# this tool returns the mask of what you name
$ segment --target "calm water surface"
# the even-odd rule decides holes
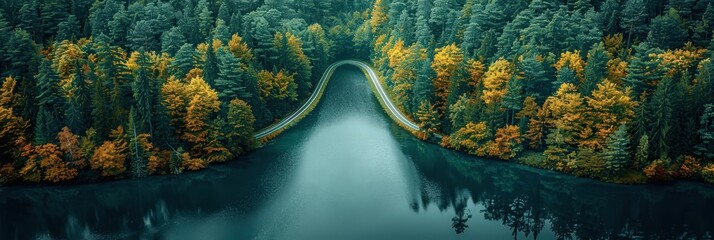
[[[21,239],[253,239],[711,239],[714,231],[714,188],[704,184],[684,182],[665,186],[624,186],[601,183],[498,161],[479,159],[418,141],[391,121],[382,111],[362,73],[350,67],[342,67],[334,75],[319,106],[303,121],[242,161],[213,166],[204,171],[174,176],[162,176],[106,183],[53,187],[18,187],[0,188],[0,240]]]

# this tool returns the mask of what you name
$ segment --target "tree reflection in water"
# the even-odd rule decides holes
[[[469,227],[466,223],[472,216],[470,210],[468,209],[460,209],[456,211],[456,216],[452,218],[452,226],[457,234],[462,234],[465,230],[465,229]]]
[[[463,202],[472,201],[475,206],[484,208],[480,212],[485,220],[496,221],[510,229],[514,239],[537,239],[546,231],[557,239],[711,239],[714,232],[714,220],[709,216],[714,210],[714,188],[706,184],[683,182],[665,186],[656,185],[632,186],[602,183],[499,161],[481,159],[448,150],[442,150],[437,146],[421,145],[415,142],[413,146],[406,144],[402,147],[415,152],[412,159],[422,178],[422,209],[427,209],[432,204],[443,210],[454,208],[457,215],[451,221],[456,233],[463,233],[468,226],[466,222],[471,216],[464,209]],[[438,188],[439,195],[428,194],[423,188]],[[467,194],[468,200],[461,200]],[[419,211],[413,204],[412,209]]]

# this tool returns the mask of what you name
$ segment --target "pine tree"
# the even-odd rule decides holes
[[[425,132],[427,137],[428,137],[430,133],[437,132],[440,126],[439,115],[437,111],[434,106],[428,101],[423,101],[420,105],[418,110],[416,114],[419,122],[419,127],[421,131]]]
[[[634,48],[635,52],[634,56],[628,65],[626,70],[628,74],[623,81],[625,86],[631,87],[634,93],[640,93],[646,90],[651,90],[649,86],[655,81],[657,81],[664,76],[664,71],[659,65],[656,59],[653,59],[651,56],[658,51],[649,47],[647,43],[642,43]]]
[[[130,175],[135,178],[143,177],[147,175],[147,171],[146,167],[148,162],[145,158],[146,153],[144,148],[140,146],[139,137],[141,133],[137,126],[136,116],[137,114],[136,110],[133,106],[130,110],[129,121],[127,125],[128,132],[127,136],[129,140],[128,147],[128,153],[130,160],[129,167],[130,165]]]
[[[610,173],[616,175],[620,174],[624,170],[630,166],[631,166],[631,158],[628,152],[630,139],[629,141],[627,134],[627,128],[625,124],[624,124],[619,127],[617,131],[609,136],[607,140],[606,147],[603,157],[607,163],[606,166]]]
[[[39,10],[37,5],[37,1],[31,1],[23,4],[20,8],[18,14],[18,22],[15,30],[20,29],[26,31],[33,36],[33,39],[38,39],[41,37],[40,34],[42,26],[39,18]]]
[[[68,11],[66,2],[57,0],[46,0],[41,4],[40,11],[40,25],[42,29],[44,36],[50,36],[57,33],[58,25],[62,22],[67,19]]]
[[[219,70],[218,77],[215,82],[215,87],[218,92],[218,96],[222,103],[227,103],[237,98],[244,99],[249,97],[246,91],[243,83],[244,77],[240,63],[240,59],[235,58],[233,54],[227,48],[220,48],[217,55],[219,63],[218,68]]]
[[[91,92],[82,69],[85,64],[81,61],[76,61],[74,64],[75,70],[71,77],[71,90],[67,100],[65,114],[66,124],[72,132],[85,132],[90,124],[91,116]]]
[[[68,40],[74,41],[79,38],[80,34],[80,24],[75,16],[76,15],[69,15],[66,20],[60,23],[58,27],[56,38],[57,41]]]
[[[231,32],[229,26],[226,25],[225,21],[220,18],[216,20],[216,25],[212,32],[212,35],[214,39],[216,39],[220,40],[224,43],[227,43],[231,38],[232,33]]]
[[[557,79],[553,83],[553,88],[557,88],[563,84],[567,83],[569,84],[578,85],[579,81],[577,77],[576,72],[566,66],[560,69],[557,74]]]
[[[681,19],[679,15],[676,11],[670,11],[668,14],[656,17],[651,21],[647,41],[652,48],[673,49],[682,47],[687,40],[688,36],[687,30],[682,27]]]
[[[194,47],[190,44],[186,43],[187,44],[183,44],[176,54],[174,59],[175,60],[171,62],[170,67],[172,75],[182,80],[190,70],[194,68],[194,60],[196,57],[197,53]]]
[[[695,147],[695,153],[700,156],[709,161],[714,160],[714,105],[710,104],[706,104],[704,114],[700,118],[700,122],[701,128],[698,130],[700,143]]]
[[[526,94],[535,97],[537,102],[543,102],[552,92],[553,87],[550,83],[553,75],[551,68],[547,67],[543,60],[535,56],[527,57],[517,65],[523,76],[523,89]]]
[[[627,0],[624,5],[623,9],[621,13],[622,18],[621,19],[620,26],[627,34],[627,41],[626,48],[629,48],[631,43],[643,36],[647,28],[646,24],[647,16],[646,5],[643,0]]]
[[[476,49],[480,48],[479,42],[481,42],[482,32],[478,23],[479,19],[477,14],[474,12],[481,10],[480,5],[477,5],[473,7],[474,14],[472,14],[466,27],[464,31],[463,41],[461,47],[464,52],[465,56],[473,56]]]
[[[226,118],[227,129],[224,130],[229,148],[234,155],[240,155],[250,150],[254,147],[254,128],[255,120],[251,106],[244,101],[237,99],[233,99],[228,105],[227,120]]]
[[[584,81],[580,87],[580,91],[583,96],[589,96],[591,92],[595,89],[596,85],[600,83],[606,76],[607,72],[607,64],[609,60],[609,57],[603,43],[596,43],[591,49],[588,53],[588,59],[587,64],[583,72],[584,77]]]
[[[649,137],[645,134],[639,139],[639,143],[638,144],[635,155],[635,163],[632,165],[637,169],[641,169],[649,163]]]
[[[620,10],[621,6],[620,0],[605,0],[600,7],[599,16],[600,27],[603,31],[603,33],[607,35],[617,33],[618,31],[620,16]]]
[[[648,130],[647,135],[650,136],[651,149],[657,158],[667,157],[669,148],[667,140],[672,126],[671,119],[672,121],[673,101],[671,97],[674,93],[674,86],[671,79],[665,78],[659,82],[648,105]]]
[[[59,79],[49,60],[44,59],[41,64],[38,73],[35,77],[37,80],[38,95],[36,96],[37,104],[39,108],[38,117],[37,115],[38,123],[35,129],[35,143],[40,144],[44,144],[50,142],[61,128],[63,124],[61,117],[63,113],[64,100],[61,95],[59,84]]]
[[[132,23],[130,17],[128,16],[124,6],[122,4],[119,9],[115,12],[110,12],[114,15],[110,15],[108,20],[103,20],[108,22],[105,22],[102,24],[107,24],[108,30],[104,33],[111,39],[109,42],[115,45],[123,47],[129,45],[128,36],[130,36]],[[142,26],[142,28],[146,28],[146,23]],[[93,33],[93,36],[98,36],[97,33]]]
[[[429,19],[429,23],[434,26],[435,30],[436,28],[440,37],[444,32],[447,26],[447,19],[450,14],[453,10],[451,4],[451,0],[435,0],[431,9],[430,17]]]
[[[134,129],[129,129],[129,131],[136,131],[139,133],[148,133],[153,135],[152,116],[153,116],[152,89],[149,73],[150,69],[150,60],[149,60],[146,52],[140,52],[137,61],[138,68],[135,72],[135,76],[132,87],[134,102],[134,113],[133,117],[136,119],[131,119],[134,123]]]
[[[515,116],[518,111],[522,109],[522,105],[524,97],[522,93],[522,86],[521,81],[517,77],[513,77],[507,82],[506,93],[502,100],[501,105],[507,109],[506,119],[508,124],[512,126],[515,122]]]
[[[418,72],[416,80],[412,89],[413,91],[413,103],[411,103],[415,106],[411,109],[415,109],[419,108],[424,101],[432,101],[434,97],[434,93],[433,91],[434,87],[432,79],[435,74],[431,66],[431,59],[427,59],[423,61],[423,62]]]
[[[210,41],[207,43],[208,47],[205,53],[205,60],[203,64],[203,78],[211,87],[215,86],[215,82],[218,77],[219,70],[218,67],[218,61],[216,58],[216,53],[212,43]]]
[[[199,32],[204,39],[208,39],[214,26],[215,21],[212,16],[213,12],[209,10],[208,2],[204,0],[200,0],[196,8],[197,12],[196,17],[198,20],[198,27]]]
[[[254,20],[254,26],[252,26],[250,36],[253,38],[252,43],[253,51],[256,58],[262,66],[267,67],[272,65],[269,62],[269,58],[273,44],[272,43],[274,36],[270,33],[269,24],[266,19],[262,17],[259,17]]]
[[[8,64],[8,71],[4,72],[5,75],[16,77],[19,81],[21,90],[20,94],[24,96],[24,100],[19,111],[24,119],[30,119],[34,118],[36,111],[34,100],[35,98],[36,84],[38,84],[33,76],[36,71],[35,69],[38,63],[37,48],[29,33],[25,30],[16,28],[9,36],[7,42],[4,43],[5,60]]]
[[[179,27],[173,27],[168,31],[163,33],[161,37],[161,48],[162,52],[165,52],[173,56],[177,55],[177,52],[185,45],[187,40],[183,33]]]

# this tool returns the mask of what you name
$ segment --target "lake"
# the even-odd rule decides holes
[[[683,182],[666,185],[631,186],[603,183],[501,161],[477,158],[420,141],[399,127],[383,112],[362,72],[356,68],[344,66],[336,71],[321,101],[312,113],[298,124],[264,146],[237,161],[212,166],[200,172],[103,183],[65,186],[20,186],[0,188],[0,239],[208,239],[521,239],[711,239],[714,233],[714,187],[703,183]]]

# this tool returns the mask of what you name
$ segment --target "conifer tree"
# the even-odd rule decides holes
[[[49,60],[44,59],[40,65],[39,72],[35,77],[37,80],[37,84],[38,94],[36,98],[39,109],[37,120],[37,124],[35,128],[35,143],[40,144],[44,144],[50,142],[61,128],[63,124],[62,116],[65,102],[61,95],[59,84],[60,81],[55,70],[53,69]]]
[[[607,163],[606,166],[611,173],[616,175],[620,173],[631,165],[631,158],[628,152],[629,150],[629,145],[630,141],[627,135],[627,128],[625,123],[618,128],[618,130],[609,136],[606,145],[607,146],[604,152],[604,156],[603,156]]]
[[[246,91],[243,83],[244,77],[240,63],[240,59],[235,58],[233,54],[227,48],[220,48],[217,55],[219,63],[218,68],[219,70],[218,77],[215,82],[215,87],[218,92],[218,96],[222,103],[227,103],[237,98],[244,99],[249,97]]]
[[[153,135],[153,128],[152,123],[153,111],[152,96],[153,92],[149,72],[150,63],[148,57],[145,52],[140,52],[137,61],[138,69],[136,70],[132,88],[134,101],[133,114],[134,119],[130,119],[134,122],[134,129],[129,129],[129,131],[135,131],[139,133],[147,133]]]

